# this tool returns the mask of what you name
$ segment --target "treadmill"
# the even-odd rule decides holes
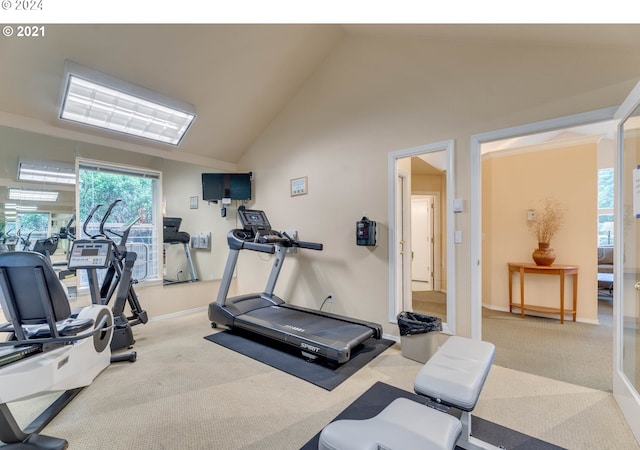
[[[291,248],[322,250],[322,244],[298,241],[284,233],[273,231],[264,211],[239,208],[238,213],[243,229],[232,229],[228,234],[227,239],[230,250],[216,301],[209,305],[208,316],[214,328],[221,324],[231,329],[239,329],[280,342],[299,349],[304,357],[309,360],[321,358],[340,364],[349,360],[353,349],[370,338],[380,339],[382,335],[382,325],[289,304],[274,294],[274,289],[287,252]],[[264,292],[227,298],[240,250],[247,250],[275,254],[272,269]]]
[[[180,230],[182,218],[170,217],[163,217],[163,243],[169,245],[178,244],[182,244],[185,252],[187,265],[188,266],[190,278],[186,280],[184,280],[164,278],[164,284],[170,284],[186,282],[193,282],[198,281],[196,270],[195,270],[189,246],[191,237],[189,233]]]

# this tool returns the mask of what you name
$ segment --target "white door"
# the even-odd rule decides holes
[[[434,200],[433,196],[421,195],[412,195],[411,202],[411,251],[412,260],[411,264],[412,276],[412,280],[426,283],[420,290],[433,290],[433,260],[434,262],[433,253],[434,217],[433,210]]]
[[[617,132],[618,156],[618,174],[615,205],[616,209],[616,220],[615,246],[616,256],[614,270],[614,345],[613,394],[636,438],[640,443],[640,259],[640,82],[614,115],[619,122]]]
[[[410,243],[411,239],[409,231],[410,223],[410,196],[409,192],[410,188],[409,175],[401,171],[398,171],[396,182],[396,203],[397,207],[395,220],[396,238],[397,242],[395,247],[397,252],[396,257],[397,264],[396,279],[396,297],[398,300],[396,303],[396,315],[401,311],[411,310],[412,303],[411,292],[410,251]]]

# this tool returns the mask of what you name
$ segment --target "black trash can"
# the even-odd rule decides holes
[[[397,315],[398,326],[400,331],[401,341],[401,349],[403,357],[424,363],[434,354],[438,347],[440,342],[439,336],[442,329],[442,322],[440,318],[416,313],[404,311]]]

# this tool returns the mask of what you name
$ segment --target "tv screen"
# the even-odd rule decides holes
[[[203,201],[218,201],[224,198],[228,198],[234,200],[251,200],[251,196],[252,186],[251,188],[252,173],[202,173]]]

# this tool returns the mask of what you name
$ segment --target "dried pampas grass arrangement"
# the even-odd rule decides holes
[[[550,243],[561,228],[564,222],[565,209],[561,203],[555,198],[551,197],[543,200],[542,203],[542,210],[538,212],[536,220],[530,221],[528,223],[529,229],[539,243]]]

